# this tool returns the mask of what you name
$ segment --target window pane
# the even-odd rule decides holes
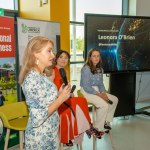
[[[71,84],[74,85],[74,83],[77,87],[76,90],[79,89],[80,89],[80,77],[81,69],[84,63],[81,64],[81,61],[85,61],[84,60],[83,56],[84,46],[84,24],[82,25],[75,22],[84,22],[84,13],[106,14],[121,15],[122,13],[122,0],[70,0],[70,21],[74,21],[75,23],[72,25],[70,25],[70,33],[71,57],[71,62],[76,62],[76,64],[71,64],[70,66],[70,70]],[[106,77],[106,79],[104,75],[104,79],[105,88],[108,89],[108,77]],[[80,63],[77,62],[79,62],[80,60]]]
[[[71,85],[76,85],[76,87],[77,85],[76,90],[80,89],[80,84],[81,70],[82,66],[83,68],[84,63],[79,63],[81,64],[71,64],[70,67],[70,73],[71,81]],[[76,94],[76,91],[73,93]]]
[[[70,5],[70,11],[71,21],[75,21],[82,22],[84,21],[84,13],[88,13],[105,14],[113,14],[118,15],[116,14],[121,15],[122,13],[122,0],[71,0],[70,3],[71,7]],[[76,1],[76,5],[72,4],[75,2],[73,1]]]
[[[83,58],[84,42],[84,26],[82,25],[70,25],[70,32],[71,48],[71,62],[79,61],[83,61],[84,60]]]
[[[0,0],[0,8],[9,9],[14,10],[14,0]]]

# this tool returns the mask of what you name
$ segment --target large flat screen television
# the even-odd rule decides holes
[[[135,71],[133,72],[144,71],[150,71],[150,17],[136,16],[126,16],[112,15],[90,14],[85,14],[85,59],[86,59],[88,52],[91,48],[97,48],[100,50],[103,64],[104,71],[105,73],[126,72]]]

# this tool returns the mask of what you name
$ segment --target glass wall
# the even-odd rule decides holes
[[[102,14],[106,14],[121,15],[122,13],[122,0],[93,0],[95,1],[87,0],[70,0],[70,43],[71,61],[70,69],[71,73],[71,76],[70,74],[72,84],[76,84],[78,89],[80,78],[80,71],[84,63],[84,57],[83,59],[84,51],[84,14],[87,13]],[[104,86],[108,87],[108,83]]]

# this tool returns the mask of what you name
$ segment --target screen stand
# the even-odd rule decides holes
[[[150,116],[150,112],[144,110],[149,109],[150,109],[150,106],[147,106],[139,109],[137,109],[135,110],[135,114],[142,114]]]
[[[137,114],[142,114],[150,116],[150,112],[146,111],[145,110],[150,108],[150,106],[144,107],[139,109],[135,109],[135,98],[136,80],[136,73],[132,73],[128,72],[129,73],[118,73],[110,74],[110,79],[109,86],[110,90],[109,88],[110,93],[118,97],[119,100],[118,103],[115,113],[116,118],[118,116],[134,115]]]
[[[136,73],[132,73],[128,72],[129,73],[116,73],[110,74],[110,78],[109,87],[110,93],[118,97],[119,100],[118,103],[114,116],[121,116],[134,115],[135,113],[135,89],[136,77]]]

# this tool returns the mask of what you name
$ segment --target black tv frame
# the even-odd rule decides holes
[[[85,30],[84,34],[85,38],[85,44],[84,57],[85,61],[87,57],[87,54],[90,48],[96,48],[101,49],[96,46],[93,46],[89,48],[88,47],[88,43],[87,38],[89,37],[87,37],[89,33],[88,34],[88,29],[87,29],[89,25],[88,24],[88,20],[89,18],[87,17],[96,17],[95,19],[97,19],[97,17],[112,17],[115,19],[115,18],[117,19],[121,18],[122,19],[128,18],[139,19],[137,20],[142,19],[149,19],[149,24],[150,22],[150,17],[140,16],[134,16],[118,15],[113,15],[99,14],[95,14],[85,13],[84,19],[85,23]],[[108,70],[108,71],[104,69],[104,73],[120,73],[135,72],[141,72],[150,71],[150,64],[149,67],[149,68],[132,69],[114,70]],[[95,23],[93,22],[90,25],[90,26]],[[150,32],[150,26],[149,28],[149,34]],[[150,61],[149,57],[148,60],[149,61]],[[94,40],[93,38],[92,40]],[[149,35],[150,37],[150,34]],[[150,56],[150,53],[149,54]]]

